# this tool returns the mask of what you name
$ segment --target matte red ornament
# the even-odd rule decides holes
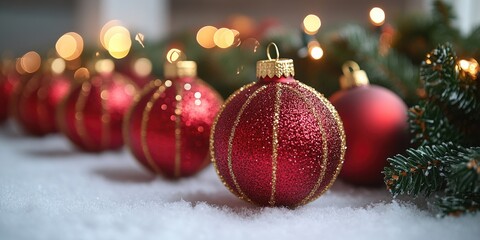
[[[157,80],[150,82],[136,98],[126,118],[124,131],[127,142],[134,156],[144,167],[153,172],[169,178],[176,178],[190,176],[198,172],[210,163],[209,150],[209,135],[215,117],[223,101],[220,95],[212,88],[204,82],[196,77],[196,66],[194,62],[188,61],[180,61],[171,64],[167,64],[165,68],[165,75],[169,80],[163,81]]]
[[[383,184],[383,176],[382,172],[387,163],[386,159],[404,151],[408,145],[407,118],[407,107],[403,101],[391,91],[379,86],[369,85],[365,72],[360,70],[357,64],[353,62],[347,62],[344,66],[344,75],[341,80],[341,84],[344,89],[332,95],[330,100],[337,110],[344,124],[345,132],[347,139],[347,148],[344,165],[339,176],[342,180],[356,185],[379,186]]]
[[[56,114],[56,109],[63,98],[68,92],[71,85],[71,79],[62,74],[53,74],[49,72],[45,73],[38,73],[22,82],[18,88],[18,94],[16,100],[14,101],[15,107],[15,116],[19,124],[27,133],[38,136],[41,136],[58,131],[58,126],[55,120]]]
[[[124,143],[122,132],[123,119],[133,100],[135,94],[138,90],[136,84],[124,76],[114,72],[108,73],[109,72],[96,74],[88,80],[74,86],[68,95],[59,106],[57,120],[63,133],[77,146],[86,151],[97,152],[107,150],[113,150],[121,148]]]
[[[213,161],[219,176],[226,187],[239,198],[258,205],[295,207],[313,201],[325,192],[332,185],[341,169],[345,150],[345,139],[342,123],[335,109],[323,95],[294,79],[293,61],[289,59],[271,59],[268,53],[269,59],[257,62],[257,74],[258,82],[244,86],[229,97],[219,113],[212,130],[210,146]]]
[[[14,69],[12,69],[12,71],[5,74],[0,74],[0,123],[1,123],[8,119],[10,113],[13,95],[20,81],[20,74],[16,73]]]

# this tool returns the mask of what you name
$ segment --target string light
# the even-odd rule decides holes
[[[57,41],[55,47],[57,54],[64,59],[68,61],[71,61],[76,59],[80,57],[80,56],[83,51],[84,43],[82,37],[77,33],[73,32],[69,32],[61,36]]]
[[[370,18],[370,20],[374,26],[380,26],[384,24],[386,16],[384,10],[378,7],[375,7],[371,9],[369,14]]]
[[[319,17],[313,14],[310,14],[306,16],[303,21],[303,28],[306,34],[312,35],[316,34],[321,26],[321,21]]]
[[[212,48],[216,46],[215,42],[214,41],[214,37],[215,33],[218,29],[216,27],[210,26],[204,26],[197,32],[196,39],[200,46],[201,46],[204,48]]]

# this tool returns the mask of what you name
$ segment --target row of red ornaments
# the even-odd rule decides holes
[[[162,81],[158,80],[152,81],[141,90],[126,77],[117,73],[93,75],[88,81],[73,85],[65,75],[33,75],[17,81],[14,76],[6,76],[2,82],[0,101],[13,101],[12,113],[26,131],[35,135],[42,135],[60,130],[77,146],[88,151],[98,151],[121,148],[124,139],[138,161],[149,170],[173,178],[193,175],[210,163],[210,158],[214,159],[220,177],[226,186],[236,195],[245,200],[263,205],[297,205],[306,203],[321,195],[333,182],[339,170],[346,145],[339,137],[343,134],[342,125],[348,137],[345,163],[341,177],[357,184],[377,184],[382,181],[380,172],[385,165],[385,159],[398,151],[402,144],[401,137],[406,122],[404,104],[395,95],[383,88],[366,86],[339,92],[331,98],[343,121],[343,125],[335,123],[335,109],[319,94],[291,78],[266,81],[261,79],[258,83],[241,89],[230,97],[218,118],[220,125],[209,143],[211,128],[223,101],[217,92],[202,81],[192,76]],[[232,167],[232,159],[256,159],[252,162],[245,161],[245,166]],[[323,175],[324,181],[311,181],[310,176]],[[246,98],[238,103],[233,103],[239,96]],[[329,157],[338,163],[326,163]],[[210,155],[209,144],[215,147]],[[320,157],[323,164],[315,164]],[[4,108],[8,103],[0,102]]]

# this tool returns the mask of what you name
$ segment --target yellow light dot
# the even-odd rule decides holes
[[[227,28],[221,28],[217,30],[214,35],[214,41],[216,45],[220,48],[227,48],[231,46],[234,42],[235,38],[235,35],[233,31]]]
[[[187,83],[184,85],[184,89],[188,91],[189,90],[191,89],[191,84]]]
[[[108,50],[107,44],[108,42],[109,41],[105,42],[105,35],[108,30],[116,26],[120,26],[121,25],[120,21],[116,20],[112,20],[108,22],[102,27],[102,28],[100,32],[100,42],[103,47]]]
[[[104,40],[106,44],[107,49],[111,56],[118,59],[124,58],[129,52],[132,44],[131,37],[129,31],[125,28],[121,26],[115,26],[110,29],[106,32]]]
[[[20,61],[20,64],[23,70],[28,73],[33,73],[37,71],[40,67],[41,63],[41,58],[39,54],[33,51],[31,51],[23,55],[23,56]]]
[[[141,77],[145,77],[149,75],[151,73],[152,69],[152,64],[150,60],[146,58],[140,58],[136,60],[133,67],[136,74]]]
[[[69,32],[61,36],[57,41],[55,47],[58,55],[66,60],[70,61],[76,59],[80,56],[83,51],[84,44],[83,41],[82,37],[77,33],[73,32]]]
[[[201,100],[197,99],[195,101],[195,105],[199,106],[200,104],[201,106]]]
[[[166,57],[167,61],[171,63],[181,60],[183,55],[182,51],[178,49],[174,48],[171,48],[167,53]]]
[[[177,101],[181,101],[182,100],[182,96],[180,95],[176,95],[175,98]]]
[[[324,54],[323,49],[319,46],[316,46],[312,47],[309,51],[310,55],[313,59],[318,60],[321,58],[322,58],[323,54]]]
[[[303,27],[306,34],[312,35],[316,34],[321,26],[321,21],[319,17],[313,14],[310,14],[305,17],[303,21]]]
[[[172,86],[172,81],[168,80],[165,81],[165,86],[168,87]]]
[[[382,8],[377,7],[375,7],[371,9],[369,15],[370,15],[370,19],[373,25],[374,24],[376,26],[382,26],[385,21],[385,13]]]
[[[60,74],[63,73],[66,67],[66,63],[65,62],[62,58],[57,58],[53,60],[51,64],[51,68],[52,72],[56,74]]]
[[[195,92],[194,97],[197,98],[201,98],[201,93],[199,92]]]
[[[207,26],[203,27],[197,32],[196,39],[200,46],[204,47],[205,48],[211,48],[215,47],[214,37],[215,33],[217,30],[217,28],[212,26]]]
[[[98,60],[95,64],[95,70],[99,73],[110,73],[114,71],[115,66],[113,61],[109,59],[101,59],[103,60]]]

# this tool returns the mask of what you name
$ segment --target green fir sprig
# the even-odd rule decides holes
[[[480,210],[480,145],[479,131],[480,109],[480,98],[477,75],[466,74],[458,65],[456,55],[449,43],[439,46],[428,54],[420,69],[420,78],[424,86],[426,95],[423,101],[409,109],[409,125],[412,136],[412,142],[420,147],[408,149],[405,154],[400,154],[388,159],[390,165],[384,169],[386,185],[393,195],[428,196],[435,194],[435,200],[434,204],[439,210],[441,215],[458,215],[469,212],[473,213]]]

